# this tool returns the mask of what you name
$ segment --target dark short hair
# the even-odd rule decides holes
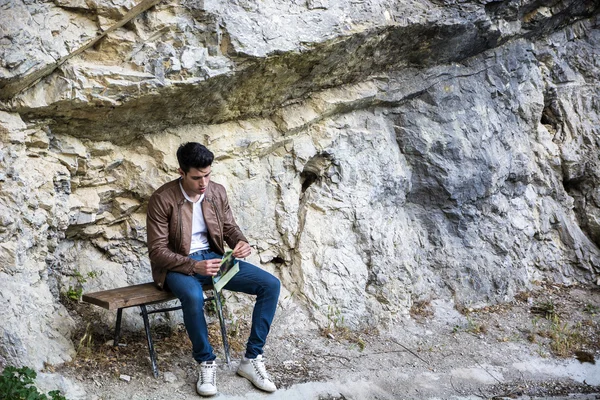
[[[203,145],[195,142],[188,142],[179,146],[177,153],[176,153],[180,168],[186,173],[192,168],[200,169],[205,168],[211,165],[214,159],[214,154]]]

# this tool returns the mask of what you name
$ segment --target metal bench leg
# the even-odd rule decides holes
[[[221,332],[223,343],[225,355],[227,364],[230,366],[231,364],[228,339],[227,338],[227,334],[225,322],[222,309],[222,305],[219,292],[213,289],[214,295],[214,299],[216,306],[220,324]]]
[[[152,367],[153,374],[156,379],[159,375],[158,367],[157,366],[156,357],[151,336],[149,321],[147,309],[145,305],[140,305],[141,312],[144,322],[146,334]]]
[[[117,312],[117,316],[115,328],[115,333],[114,337],[113,346],[118,346],[120,338],[120,333],[123,309],[119,308]]]

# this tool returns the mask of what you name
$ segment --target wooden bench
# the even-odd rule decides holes
[[[118,346],[120,337],[121,323],[123,309],[136,306],[140,307],[145,329],[152,366],[153,375],[156,379],[159,374],[156,360],[156,356],[151,335],[148,315],[155,313],[173,311],[181,309],[181,305],[174,307],[155,309],[148,311],[147,306],[153,304],[157,304],[176,299],[172,292],[164,290],[160,290],[152,283],[146,283],[108,290],[84,294],[81,300],[110,310],[117,310],[117,318],[115,327],[114,346]],[[202,287],[204,292],[212,292],[212,296],[205,298],[205,301],[214,301],[218,315],[226,360],[227,364],[230,364],[229,344],[228,343],[225,322],[222,310],[222,304],[219,293],[215,291],[212,285],[206,285]]]

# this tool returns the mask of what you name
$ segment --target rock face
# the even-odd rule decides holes
[[[96,1],[62,0],[51,2],[0,1],[0,136],[0,297],[1,301],[0,364],[26,364],[38,368],[70,359],[75,348],[70,338],[77,318],[62,305],[68,295],[151,280],[145,244],[145,212],[148,198],[159,185],[177,176],[175,150],[182,141],[201,141],[216,153],[213,178],[227,187],[236,218],[256,251],[250,260],[279,276],[284,286],[278,325],[294,330],[341,321],[352,327],[375,325],[388,330],[402,323],[414,301],[451,300],[463,307],[507,301],[535,280],[596,283],[600,275],[600,129],[600,29],[600,7],[595,0],[563,0],[548,6],[542,1],[348,1],[344,0],[262,1]],[[97,311],[108,322],[113,314]]]

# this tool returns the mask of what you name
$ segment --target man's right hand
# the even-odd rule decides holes
[[[207,276],[214,276],[216,275],[220,265],[221,259],[208,259],[210,260],[196,261],[194,268],[194,272],[200,275]]]

